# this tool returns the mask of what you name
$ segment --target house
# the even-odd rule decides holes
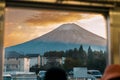
[[[30,59],[22,54],[19,53],[15,51],[11,51],[5,54],[4,67],[4,71],[21,71],[28,72],[29,70]]]
[[[29,72],[29,67],[30,59],[26,57],[22,57],[18,58],[17,56],[17,58],[13,57],[11,58],[5,58],[5,62],[4,67],[5,69],[3,70],[8,71],[22,71]]]

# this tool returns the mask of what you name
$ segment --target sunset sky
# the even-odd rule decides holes
[[[100,14],[91,13],[79,12],[61,11],[43,10],[37,9],[39,10],[27,9],[11,8],[7,8],[5,14],[5,36],[4,43],[5,47],[14,46],[12,45],[20,44],[22,43],[30,40],[40,36],[51,31],[52,30],[58,27],[62,24],[69,23],[75,23],[96,34],[104,38],[106,38],[106,21],[102,15]]]

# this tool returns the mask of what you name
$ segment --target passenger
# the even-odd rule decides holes
[[[114,64],[107,66],[103,75],[101,79],[102,80],[120,80],[120,65],[118,64]]]
[[[67,76],[66,72],[62,69],[60,68],[55,67],[48,69],[46,73],[45,74],[44,80],[67,80]]]

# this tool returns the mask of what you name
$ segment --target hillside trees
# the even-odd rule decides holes
[[[106,54],[108,53],[101,51],[103,50],[97,51],[93,51],[89,45],[88,51],[88,55],[87,64],[88,69],[96,69],[101,71],[102,73],[104,70],[106,65],[106,61],[107,57]]]
[[[65,57],[65,59],[64,64],[60,65],[64,68],[67,69],[72,69],[74,67],[87,67],[89,69],[97,69],[101,71],[103,71],[106,65],[106,52],[101,51],[103,50],[98,51],[92,50],[91,46],[89,46],[87,51],[85,51],[83,45],[79,45],[81,46],[78,48],[71,49],[64,51],[50,51],[45,53],[44,56],[48,58],[49,58],[49,59],[54,57],[55,59]],[[51,60],[54,61],[56,60]],[[51,63],[53,63],[52,61]]]

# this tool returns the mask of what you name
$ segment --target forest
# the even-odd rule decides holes
[[[49,58],[49,63],[47,63],[47,64],[43,66],[36,65],[30,68],[31,71],[34,71],[32,70],[38,68],[37,70],[46,69],[50,67],[55,66],[63,68],[67,71],[69,71],[73,69],[75,67],[87,67],[87,69],[96,69],[101,71],[102,73],[104,70],[107,62],[107,58],[106,55],[107,57],[107,52],[105,51],[99,50],[101,51],[92,50],[91,46],[90,45],[87,51],[84,50],[83,45],[79,45],[81,46],[78,48],[71,49],[64,51],[51,51],[45,52],[43,56],[47,58],[48,60]],[[60,64],[59,62],[55,61],[56,59],[64,57],[65,59],[64,64]],[[39,68],[37,67],[39,66]]]

